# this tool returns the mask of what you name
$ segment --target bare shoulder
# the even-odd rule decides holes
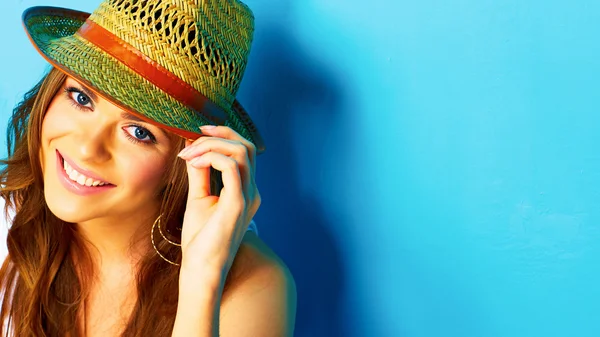
[[[226,287],[223,294],[221,306],[221,336],[292,336],[294,327],[296,308],[296,286],[292,275],[285,263],[254,233],[248,232],[245,236],[237,254],[229,275]]]
[[[295,283],[292,275],[285,263],[253,232],[247,232],[239,249],[229,275],[228,284],[224,293],[224,298],[236,293],[236,289],[241,287],[245,288],[248,283],[260,285],[261,288],[272,288],[271,291],[278,289],[280,290],[295,291]]]

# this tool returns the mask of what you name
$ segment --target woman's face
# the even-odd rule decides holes
[[[176,159],[172,148],[173,140],[166,132],[131,115],[99,96],[73,79],[69,76],[50,104],[43,120],[41,136],[41,164],[43,173],[45,198],[49,208],[57,217],[67,222],[78,223],[105,217],[117,219],[125,221],[148,217],[157,213],[160,204],[159,191],[165,184],[163,176],[169,163]]]

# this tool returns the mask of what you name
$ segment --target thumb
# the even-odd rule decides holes
[[[195,159],[199,159],[201,157],[196,157],[196,158],[186,161],[186,166],[188,177],[189,186],[188,197],[188,201],[197,200],[210,196],[211,191],[210,186],[210,176],[211,166],[205,167],[192,166],[191,162]]]

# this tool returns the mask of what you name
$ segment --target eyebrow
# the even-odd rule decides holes
[[[145,122],[145,121],[138,117],[132,114],[125,111],[124,110],[121,114],[121,118],[134,121],[141,122]]]

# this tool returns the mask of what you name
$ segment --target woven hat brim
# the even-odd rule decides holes
[[[179,102],[122,63],[93,44],[75,34],[90,14],[69,9],[52,7],[31,7],[23,13],[23,25],[33,45],[44,58],[55,67],[84,84],[115,105],[136,115],[144,120],[188,139],[195,139],[200,136],[199,126],[211,124],[209,120]],[[230,108],[225,110],[228,116],[225,124],[256,145],[258,155],[265,151],[265,145],[254,124],[240,103],[236,100]]]

